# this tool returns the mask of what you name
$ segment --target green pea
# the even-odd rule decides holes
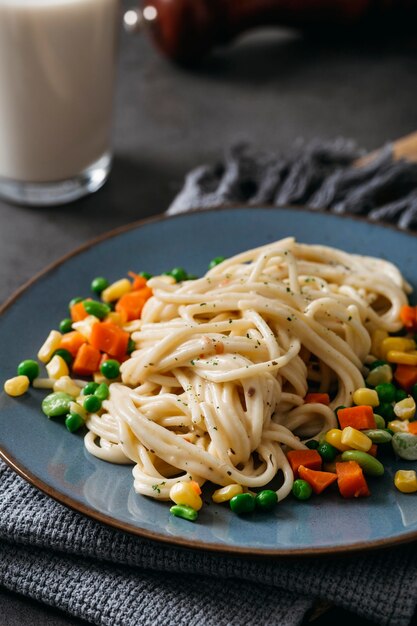
[[[325,441],[318,446],[317,451],[322,458],[324,462],[333,462],[339,452],[336,448],[329,443]]]
[[[66,418],[65,421],[66,428],[71,432],[73,433],[80,429],[83,425],[84,421],[81,416],[77,413],[69,413]]]
[[[68,318],[64,318],[60,323],[59,325],[59,329],[62,334],[65,334],[72,331],[72,323],[73,323],[72,319]]]
[[[409,433],[404,433],[398,432],[393,435],[392,442],[392,446],[396,454],[401,458],[406,460],[413,461],[417,460],[417,436],[413,434]]]
[[[82,394],[86,396],[94,394],[97,389],[99,386],[99,384],[95,382],[92,381],[88,383],[87,384],[84,388],[83,387]]]
[[[56,392],[50,394],[43,399],[42,404],[42,412],[49,417],[56,417],[60,416],[65,415],[69,412],[70,408],[70,404],[74,401],[73,397],[63,392]]]
[[[385,429],[386,425],[385,419],[380,415],[376,413],[374,413],[374,417],[377,429]]]
[[[74,359],[70,352],[66,349],[58,348],[59,349],[55,350],[52,356],[59,356],[65,361],[68,366],[71,366]]]
[[[378,413],[386,420],[390,421],[394,419],[395,419],[395,415],[393,405],[389,403],[381,403],[378,407]]]
[[[247,514],[253,512],[255,508],[255,498],[249,493],[243,493],[235,496],[230,500],[229,504],[232,511],[237,514]]]
[[[293,484],[292,491],[293,495],[299,500],[306,500],[310,498],[312,494],[312,488],[310,484],[306,481],[302,479],[296,479]]]
[[[69,309],[70,309],[76,304],[80,302],[82,302],[83,298],[79,297],[76,297],[72,299],[71,300],[69,303]]]
[[[304,443],[310,449],[317,449],[319,446],[320,445],[318,441],[314,439],[312,439]]]
[[[356,461],[362,469],[365,474],[372,476],[382,476],[384,473],[384,467],[380,461],[368,453],[356,450],[349,450],[342,453],[342,461]]]
[[[83,405],[84,409],[90,413],[93,413],[98,411],[101,407],[102,402],[101,401],[98,397],[94,395],[91,395],[86,397],[83,403]]]
[[[376,385],[375,390],[377,392],[380,403],[391,403],[395,401],[396,387],[391,383],[383,383]]]
[[[415,383],[411,388],[410,392],[412,397],[413,397],[416,402],[417,400],[417,383]]]
[[[255,500],[256,507],[262,510],[267,511],[271,510],[277,505],[278,499],[276,492],[268,489],[269,490],[263,490],[256,495]]]
[[[197,511],[191,507],[187,505],[175,505],[170,508],[170,513],[178,517],[185,519],[189,521],[194,521],[197,519],[198,515]]]
[[[174,267],[169,273],[175,280],[177,283],[183,281],[187,279],[187,273],[184,268],[180,267]]]
[[[101,364],[100,369],[100,373],[108,379],[114,379],[118,377],[120,372],[120,365],[118,361],[113,359],[108,359]]]
[[[387,361],[383,360],[375,360],[375,361],[369,364],[367,364],[367,368],[371,371],[380,366],[389,365],[389,364]]]
[[[96,317],[101,320],[105,318],[109,314],[111,310],[110,306],[104,303],[99,302],[92,300],[84,300],[83,303],[84,308],[88,314]]]
[[[361,431],[370,438],[373,443],[380,444],[389,443],[392,439],[392,435],[385,429],[369,429]]]
[[[223,256],[218,256],[211,260],[209,264],[208,269],[212,269],[216,266],[223,262],[225,259],[225,257]]]
[[[107,384],[105,383],[101,383],[96,389],[93,394],[100,399],[102,401],[106,400],[109,396],[109,388]]]
[[[130,354],[136,349],[136,345],[134,341],[130,338],[129,337],[127,348],[127,353]]]
[[[408,396],[407,392],[405,390],[401,389],[396,389],[395,398],[395,402],[399,402],[407,398]],[[415,399],[414,397],[415,401],[417,399],[417,395]]]
[[[147,280],[151,279],[152,278],[152,274],[151,274],[147,272],[143,271],[138,274],[143,277]]]
[[[35,361],[31,359],[28,359],[23,361],[18,365],[17,370],[17,374],[26,376],[31,382],[39,376],[40,369],[39,364]]]
[[[95,293],[99,295],[103,291],[109,286],[109,284],[106,278],[102,277],[95,277],[91,283],[91,290]]]

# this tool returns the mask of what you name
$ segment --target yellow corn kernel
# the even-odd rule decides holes
[[[412,493],[417,492],[417,476],[416,471],[412,470],[398,470],[395,474],[394,479],[394,483],[397,489],[403,493]]]
[[[374,390],[366,388],[358,388],[353,395],[353,402],[357,405],[365,405],[373,407],[377,407],[379,404],[379,400],[377,392]]]
[[[32,386],[35,388],[42,389],[53,389],[55,381],[50,378],[43,378],[37,377],[39,378],[35,378],[32,382]]]
[[[231,484],[217,490],[213,493],[212,498],[215,503],[221,503],[229,501],[236,495],[242,494],[243,492],[242,486],[238,484]]]
[[[112,311],[106,316],[105,320],[110,322],[116,325],[121,327],[123,326],[123,322],[122,317],[119,313]]]
[[[90,315],[78,322],[74,322],[72,325],[73,329],[79,332],[89,341],[91,336],[92,328],[94,324],[100,321],[98,318],[92,315]]]
[[[403,420],[403,421],[396,419],[398,420],[393,420],[388,423],[387,428],[394,432],[408,432],[409,421],[407,420]]]
[[[58,349],[62,338],[62,334],[56,330],[52,330],[49,334],[47,338],[42,346],[39,351],[37,356],[39,360],[43,363],[47,363],[51,359],[52,355],[56,349]]]
[[[179,481],[171,487],[169,496],[172,501],[179,505],[185,505],[189,506],[198,512],[201,508],[203,503],[201,498],[196,492],[193,487],[189,482],[183,481]]]
[[[384,339],[388,338],[388,334],[387,331],[381,329],[377,329],[372,333],[371,344],[371,354],[379,358],[380,356],[380,348],[381,344]]]
[[[409,420],[413,418],[416,412],[416,404],[414,399],[410,395],[408,397],[398,402],[394,406],[394,412],[397,417],[402,420]]]
[[[23,395],[28,390],[30,383],[29,378],[24,375],[20,375],[7,380],[6,380],[4,384],[4,391],[10,396],[17,397]]]
[[[67,375],[63,375],[58,379],[54,382],[53,389],[54,392],[63,392],[75,398],[79,396],[81,392],[81,390],[79,386],[75,384],[73,380]]]
[[[100,372],[95,372],[93,375],[93,381],[99,384],[104,383],[108,384],[112,381],[110,381]]]
[[[396,350],[389,350],[386,355],[386,359],[390,362],[398,364],[410,365],[415,366],[417,365],[417,351],[413,350],[408,352]]]
[[[69,369],[67,364],[63,358],[56,354],[46,366],[46,368],[49,378],[56,380],[64,376],[69,376]]]
[[[101,293],[101,298],[104,302],[108,303],[117,300],[127,293],[131,291],[132,287],[132,283],[126,278],[117,281],[113,283],[108,287]]]
[[[85,408],[77,402],[71,402],[69,406],[70,412],[79,414],[84,420],[86,420],[88,414]]]
[[[327,442],[337,449],[342,452],[351,449],[349,445],[344,445],[341,440],[342,436],[342,430],[334,428],[329,430],[325,435],[325,441]]]
[[[344,445],[348,445],[351,449],[366,452],[371,448],[372,444],[372,440],[366,435],[360,431],[352,427],[348,426],[343,429],[342,434],[341,441]]]
[[[405,352],[416,349],[416,344],[414,340],[403,337],[387,337],[381,342],[380,349],[380,354],[383,359],[387,358],[388,351],[396,351]]]

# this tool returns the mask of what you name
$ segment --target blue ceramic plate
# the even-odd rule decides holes
[[[252,554],[281,555],[332,553],[379,547],[417,539],[417,505],[415,496],[402,494],[393,488],[393,475],[400,464],[389,460],[384,478],[370,480],[372,495],[369,499],[344,500],[334,491],[303,504],[289,497],[271,513],[242,518],[232,514],[227,506],[211,504],[203,508],[195,524],[170,515],[168,504],[156,502],[133,492],[131,467],[112,465],[90,456],[84,448],[82,435],[70,435],[60,419],[49,420],[39,411],[43,392],[32,390],[22,398],[14,399],[2,394],[0,398],[1,456],[23,477],[59,501],[97,520],[145,537],[195,548]],[[90,280],[97,275],[104,275],[113,281],[130,270],[145,270],[156,274],[179,264],[196,275],[205,272],[209,261],[219,255],[227,256],[290,235],[303,242],[327,244],[347,251],[385,257],[398,265],[410,282],[416,286],[417,240],[413,235],[354,219],[297,209],[245,208],[228,208],[147,221],[113,233],[83,248],[47,270],[5,305],[0,322],[2,352],[0,380],[14,376],[17,362],[36,354],[47,333],[67,314],[67,303],[72,296],[89,294]]]

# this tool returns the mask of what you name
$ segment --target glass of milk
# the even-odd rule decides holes
[[[112,110],[120,8],[119,0],[0,0],[0,196],[17,203],[31,205],[51,205],[69,202],[99,189],[107,179],[111,165],[111,142]]]

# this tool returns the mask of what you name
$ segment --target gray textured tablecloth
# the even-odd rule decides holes
[[[341,558],[251,559],[189,550],[149,541],[111,529],[66,508],[29,485],[0,461],[0,585],[63,610],[96,624],[114,626],[178,625],[297,626],[317,599],[327,600],[383,625],[406,626],[410,623],[417,604],[417,544]],[[263,154],[241,146],[233,149],[224,161],[215,166],[201,166],[189,174],[183,189],[168,211],[174,213],[197,207],[245,200],[251,203],[304,203],[341,212],[364,212],[374,219],[394,220],[403,228],[416,226],[417,184],[417,165],[393,162],[389,146],[383,151],[377,161],[360,171],[350,166],[360,152],[351,141],[338,140],[330,143],[317,142],[297,147],[288,155]]]

